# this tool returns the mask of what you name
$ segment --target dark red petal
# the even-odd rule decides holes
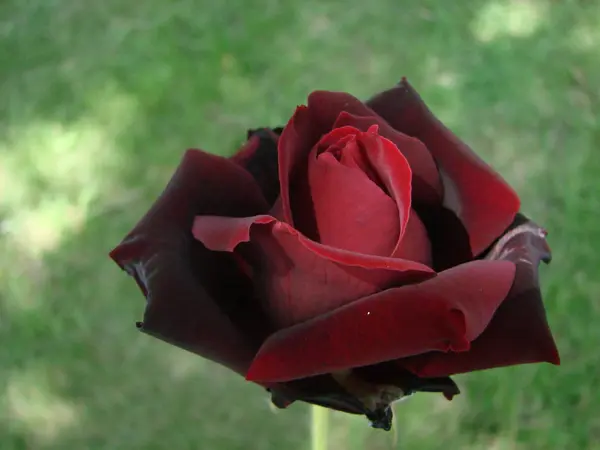
[[[239,219],[224,217],[201,216],[196,218],[193,230],[194,236],[210,249],[217,251],[232,251],[241,243],[249,241],[252,245],[253,263],[257,279],[255,283],[267,304],[266,308],[280,327],[292,325],[324,313],[389,286],[421,281],[436,275],[430,268],[416,262],[393,258],[361,254],[323,245],[310,240],[288,225],[268,216],[259,216]]]
[[[234,162],[244,167],[247,163],[247,162],[253,158],[260,144],[260,138],[256,135],[251,135],[248,139],[244,144],[230,159]]]
[[[194,352],[244,374],[266,330],[260,328],[266,324],[259,316],[259,312],[248,302],[252,300],[252,285],[239,269],[231,255],[213,253],[194,240],[191,232],[193,217],[198,214],[250,215],[266,211],[268,206],[251,175],[230,160],[195,150],[188,150],[165,190],[149,211],[109,256],[135,279],[148,300],[141,330],[174,345]]]
[[[504,180],[489,166],[484,162],[463,142],[459,139],[434,116],[417,93],[404,78],[399,85],[372,98],[367,104],[396,129],[423,142],[437,161],[444,176],[445,205],[457,214],[464,224],[469,234],[472,251],[475,255],[480,254],[510,225],[519,209],[520,203],[518,196]]]
[[[415,392],[440,392],[449,400],[460,393],[459,388],[450,377],[438,377],[422,378],[401,367],[393,361],[388,361],[374,365],[359,367],[351,370],[352,372],[365,381],[377,385],[394,385],[402,388],[404,392],[409,394]]]
[[[277,332],[269,337],[261,348],[247,374],[247,379],[255,381],[283,381],[362,366],[422,353],[434,350],[459,352],[468,350],[471,342],[479,336],[487,326],[497,308],[507,294],[514,279],[515,265],[508,261],[475,261],[444,272],[432,279],[419,284],[389,289],[346,305],[330,313]]]
[[[313,120],[319,124],[320,129],[327,131],[345,125],[349,125],[366,132],[371,125],[379,125],[379,134],[387,139],[391,140],[400,150],[407,160],[412,171],[415,194],[428,202],[435,201],[443,194],[441,183],[435,162],[423,144],[412,138],[401,133],[393,128],[374,111],[362,102],[353,96],[344,92],[316,91],[308,97],[308,104]]]
[[[357,399],[345,390],[328,374],[315,377],[311,377],[292,381],[285,383],[280,383],[274,384],[270,390],[273,404],[280,408],[285,408],[293,402],[298,400],[341,411],[354,414],[365,414],[365,409],[358,399]]]
[[[278,135],[269,129],[260,129],[249,132],[250,136],[247,142],[238,153],[231,158],[235,162],[239,164],[247,170],[255,179],[269,205],[273,204],[279,195],[280,187],[278,173],[278,156],[277,151]]]
[[[318,239],[310,190],[308,184],[307,170],[308,164],[308,156],[313,146],[319,139],[320,133],[307,107],[299,106],[281,134],[278,145],[279,174],[282,215],[281,219],[292,226],[296,227],[308,236],[314,239]]]
[[[422,263],[432,268],[432,258],[431,245],[427,231],[423,223],[420,219],[417,213],[413,210],[410,214],[409,220],[405,230],[403,238],[400,244],[392,256]]]
[[[443,271],[474,259],[470,249],[469,236],[463,224],[457,216],[453,212],[446,208],[435,205],[413,204],[413,207],[421,220],[426,230],[431,247],[432,263],[431,267],[437,272]]]
[[[506,299],[498,309],[489,325],[479,338],[472,342],[471,348],[468,352],[460,353],[435,354],[431,353],[399,361],[397,362],[420,376],[441,376],[511,365],[541,362],[559,363],[559,356],[555,343],[548,325],[538,282],[538,266],[541,260],[549,260],[550,252],[545,240],[545,232],[539,227],[521,216],[514,229],[508,232],[493,248],[487,257],[493,260],[506,260],[516,264],[516,276],[512,287]]]

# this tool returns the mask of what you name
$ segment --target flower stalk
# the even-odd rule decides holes
[[[327,450],[328,448],[327,442],[328,438],[328,409],[319,406],[311,405],[311,450]]]

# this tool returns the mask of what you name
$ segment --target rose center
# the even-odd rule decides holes
[[[381,170],[377,157],[384,147],[379,136],[373,132],[364,133],[352,127],[341,127],[324,136],[311,153],[308,166],[309,184],[319,238],[321,243],[335,247],[361,253],[385,256],[391,256],[403,231],[402,215],[396,200],[389,193],[389,186],[380,174]],[[393,151],[399,152],[394,146]]]

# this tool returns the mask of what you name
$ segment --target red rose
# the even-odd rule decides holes
[[[547,361],[558,365],[559,356],[546,321],[537,278],[538,263],[550,257],[544,230],[519,214],[519,198],[506,182],[433,116],[406,80],[364,104],[349,94],[320,91],[310,94],[307,106],[300,106],[283,130],[260,129],[249,133],[249,141],[237,155],[228,159],[193,150],[188,151],[162,196],[110,256],[136,279],[148,302],[141,330],[218,362],[270,389],[278,407],[302,400],[368,416],[377,427],[390,428],[390,401],[417,391],[438,391],[450,398],[459,391],[448,375],[509,365]]]

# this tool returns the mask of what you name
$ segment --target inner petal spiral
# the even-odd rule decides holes
[[[362,253],[383,256],[389,256],[393,254],[404,232],[410,213],[410,168],[395,145],[378,135],[376,127],[364,133],[355,128],[347,126],[338,128],[324,136],[313,149],[309,157],[308,178],[318,232],[322,244]],[[384,169],[382,175],[380,166],[390,158],[397,160],[394,167]]]

